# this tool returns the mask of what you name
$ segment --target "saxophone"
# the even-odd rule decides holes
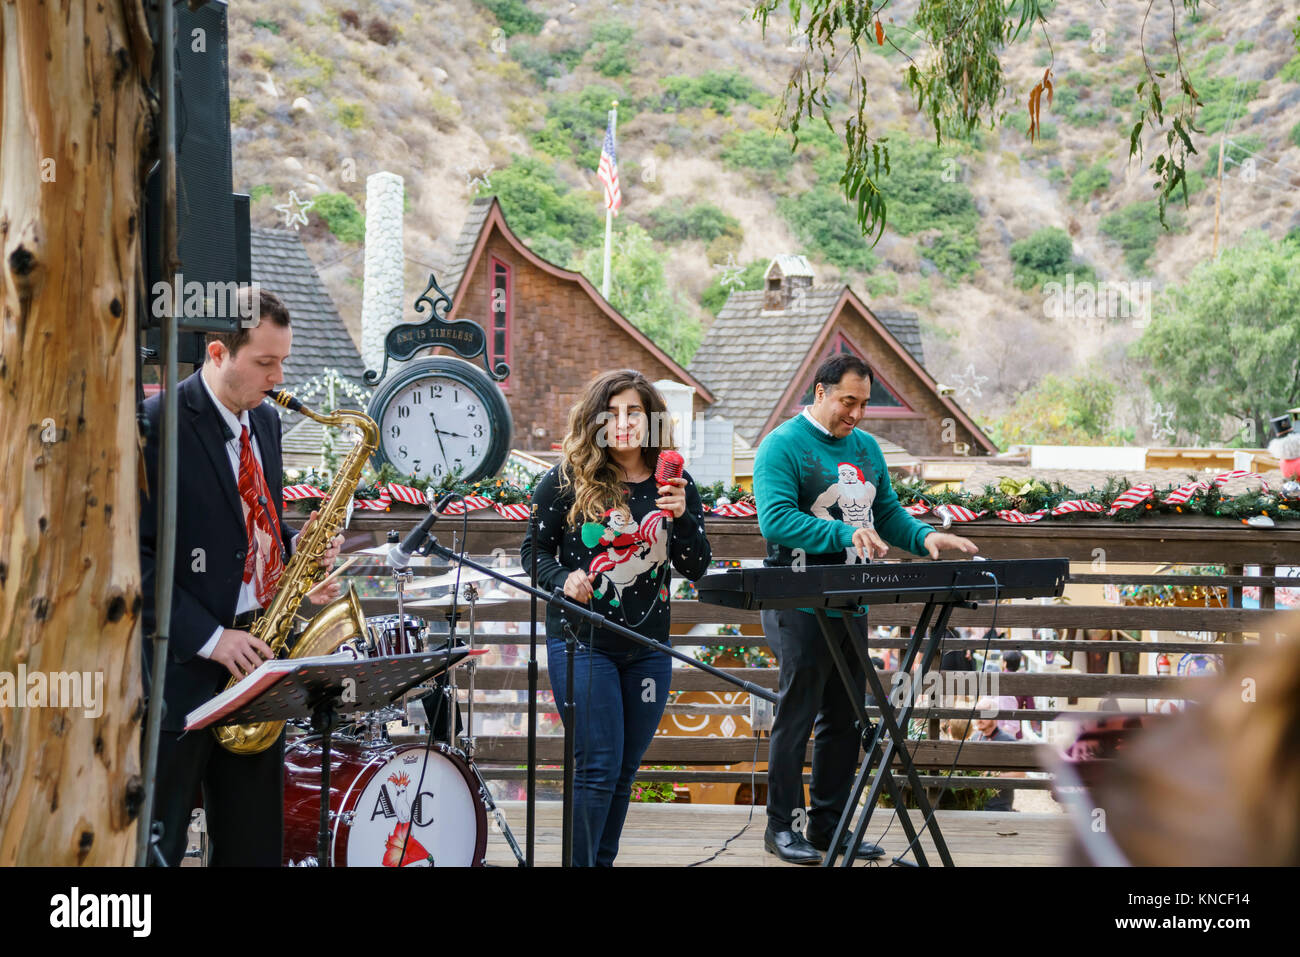
[[[362,434],[340,468],[311,528],[299,535],[294,552],[284,570],[269,608],[255,623],[250,634],[269,645],[275,658],[283,657],[301,601],[325,575],[320,562],[332,538],[345,523],[348,507],[366,461],[378,446],[378,426],[366,413],[342,408],[326,416],[310,410],[288,391],[273,391],[267,395],[278,404],[328,426],[355,425]],[[365,619],[357,596],[350,583],[346,594],[330,603],[313,617],[287,656],[291,659],[330,654],[346,640],[364,633]],[[234,754],[262,753],[278,739],[285,721],[266,721],[240,725],[227,725],[213,728],[219,744]],[[238,679],[230,678],[227,689],[236,684]]]

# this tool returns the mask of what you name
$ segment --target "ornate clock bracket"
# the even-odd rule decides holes
[[[399,323],[385,334],[385,355],[382,369],[378,372],[366,370],[362,380],[371,387],[381,381],[386,374],[389,360],[406,361],[422,350],[440,347],[449,348],[466,360],[471,360],[481,355],[483,367],[487,375],[497,382],[503,381],[510,373],[509,365],[498,361],[493,368],[489,363],[486,350],[486,335],[479,324],[467,319],[451,320],[446,317],[453,302],[438,285],[434,274],[430,273],[428,286],[414,302],[415,310],[420,313],[430,311],[430,318],[418,323]],[[429,298],[430,291],[436,291],[437,299]]]

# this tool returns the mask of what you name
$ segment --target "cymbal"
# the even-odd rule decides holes
[[[450,607],[453,602],[453,596],[448,595],[430,599],[423,599],[412,601],[407,601],[402,604],[405,609],[444,607]],[[473,603],[477,606],[493,605],[505,603],[508,599],[500,598],[479,598]],[[469,601],[463,597],[457,599],[456,604],[463,607],[468,607]]]
[[[386,560],[392,546],[384,544],[356,550],[345,554],[356,556],[376,556]],[[446,567],[442,559],[432,556],[412,555],[409,560],[409,565],[419,567]]]
[[[456,585],[458,571],[452,570],[437,576],[413,579],[406,587],[410,589],[418,589],[440,587],[451,587]],[[463,584],[492,581],[501,582],[486,573],[470,568],[461,568],[459,572],[459,583]],[[527,577],[520,567],[514,566],[495,570],[513,579],[521,580]]]

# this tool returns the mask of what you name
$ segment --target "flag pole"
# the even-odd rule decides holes
[[[608,302],[610,291],[611,253],[613,208],[609,203],[607,196],[606,211],[605,238],[603,268],[602,295]],[[614,136],[617,122],[617,101],[615,100],[608,116],[609,127]]]

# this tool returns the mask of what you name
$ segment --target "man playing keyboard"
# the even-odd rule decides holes
[[[851,564],[885,556],[890,545],[935,559],[944,548],[972,554],[979,550],[970,540],[935,530],[907,514],[894,491],[877,441],[857,426],[868,406],[873,376],[867,363],[852,354],[836,354],[821,363],[814,380],[815,402],[765,436],[756,455],[753,484],[761,533],[767,542],[766,566],[789,566]],[[819,864],[850,793],[861,746],[853,707],[812,609],[764,609],[761,614],[766,640],[779,660],[779,699],[770,740],[765,848],[785,862]],[[802,774],[805,745],[815,725],[810,801],[805,833],[795,830],[795,809],[803,810]],[[860,701],[865,695],[865,675],[846,635],[843,650]],[[877,846],[863,842],[857,856],[870,859],[883,853]],[[865,643],[865,608],[853,621]]]

